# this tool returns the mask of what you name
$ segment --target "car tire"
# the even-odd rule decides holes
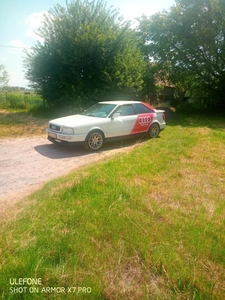
[[[87,135],[87,136],[85,140],[85,148],[90,151],[97,151],[103,146],[104,140],[104,134],[99,130],[95,130],[91,132]]]
[[[158,124],[157,123],[153,123],[150,127],[148,133],[149,131],[149,134],[150,138],[154,138],[158,137],[158,136],[160,132],[160,128]]]

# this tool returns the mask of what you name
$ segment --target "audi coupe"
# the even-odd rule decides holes
[[[86,149],[93,151],[97,151],[103,146],[104,142],[111,140],[121,140],[138,135],[148,134],[150,138],[156,138],[166,125],[164,110],[158,110],[151,106],[143,102],[137,101],[105,101],[103,102],[99,102],[87,109],[83,113],[64,117],[56,119],[50,121],[47,130],[49,140],[54,143],[83,143]]]

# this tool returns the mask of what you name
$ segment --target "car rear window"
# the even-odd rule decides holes
[[[146,106],[141,103],[135,103],[134,105],[137,112],[137,114],[151,113],[155,112],[154,111],[150,109],[150,108]]]

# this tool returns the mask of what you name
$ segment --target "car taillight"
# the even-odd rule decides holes
[[[162,113],[162,117],[165,122],[165,120],[166,118],[164,113],[163,115]]]

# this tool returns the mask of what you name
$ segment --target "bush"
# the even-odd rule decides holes
[[[196,103],[189,102],[186,102],[179,104],[176,109],[176,112],[185,113],[202,113],[205,109],[206,108],[202,105],[197,104],[199,105],[194,104]]]
[[[33,107],[37,107],[41,106],[43,102],[41,97],[40,96],[35,94],[25,95],[22,93],[17,92],[13,93],[12,94],[11,92],[7,94],[6,99],[10,107],[16,109],[29,109]]]
[[[0,103],[2,103],[6,101],[6,93],[5,92],[1,92],[0,95]]]
[[[32,94],[30,95],[24,95],[24,102],[26,106],[26,108],[29,108],[35,106],[33,107],[38,107],[43,105],[43,101],[41,97],[42,96],[40,96],[36,94]]]
[[[22,109],[26,108],[26,104],[25,103],[22,95],[18,93],[8,93],[7,96],[7,100],[11,108]]]

